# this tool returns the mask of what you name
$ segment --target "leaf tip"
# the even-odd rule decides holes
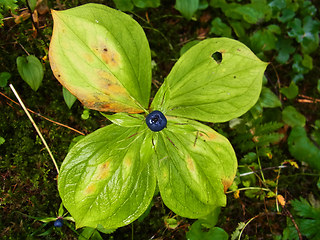
[[[233,181],[233,176],[232,178],[222,179],[222,182],[224,189],[225,194],[226,192],[231,185],[232,185]]]

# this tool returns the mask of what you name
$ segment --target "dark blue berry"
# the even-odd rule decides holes
[[[62,218],[58,218],[54,223],[55,228],[56,227],[60,227],[59,228],[63,226],[63,219]]]
[[[149,128],[153,131],[156,132],[160,131],[165,128],[167,124],[167,120],[163,113],[157,110],[152,112],[146,117],[146,123]]]

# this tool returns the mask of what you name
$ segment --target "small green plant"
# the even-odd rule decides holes
[[[301,197],[299,199],[295,199],[291,201],[291,205],[292,205],[296,215],[295,219],[300,231],[302,235],[311,240],[315,240],[320,238],[319,228],[320,220],[320,212],[319,201],[314,199],[314,198],[311,194],[308,200]],[[284,230],[282,239],[299,239],[298,233],[296,229],[290,221],[288,221],[288,227]]]
[[[26,57],[21,56],[17,58],[17,67],[20,75],[23,80],[35,91],[37,91],[41,84],[43,79],[44,73],[42,65],[38,58],[33,55],[29,55]]]
[[[49,53],[51,67],[56,78],[88,108],[104,112],[115,112],[114,115],[102,113],[113,123],[86,136],[72,147],[61,166],[58,182],[58,189],[64,205],[75,220],[77,228],[85,226],[94,228],[101,226],[106,229],[113,229],[129,224],[143,214],[149,206],[158,185],[164,203],[178,215],[189,218],[205,218],[214,214],[215,209],[226,205],[225,192],[232,183],[237,169],[237,161],[233,148],[227,139],[199,121],[216,123],[228,121],[245,113],[257,102],[261,90],[263,75],[267,64],[259,60],[243,43],[227,38],[217,38],[203,40],[183,54],[174,66],[150,104],[151,76],[151,54],[145,34],[139,24],[126,14],[102,5],[89,4],[63,11],[53,11],[54,27]]]

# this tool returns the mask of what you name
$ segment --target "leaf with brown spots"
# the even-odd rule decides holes
[[[128,224],[138,218],[148,207],[152,199],[155,190],[156,182],[156,176],[154,170],[154,165],[152,160],[153,148],[150,133],[143,131],[143,127],[136,127],[126,128],[113,124],[100,129],[90,134],[81,140],[71,149],[62,165],[58,179],[58,189],[64,205],[75,220],[77,228],[85,226],[96,228],[99,223],[106,229],[114,229]]]
[[[149,46],[144,33],[140,25],[127,15],[103,5],[95,4],[87,4],[72,9],[61,11],[52,11],[54,22],[53,34],[50,45],[49,54],[51,67],[55,76],[59,81],[66,88],[83,103],[86,107],[100,111],[137,113],[143,112],[148,108],[151,83],[151,58]]]
[[[232,184],[237,168],[237,160],[233,148],[227,139],[207,126],[197,122],[181,118],[168,117],[168,121],[167,128],[160,132],[157,140],[156,151],[158,160],[157,171],[158,184],[163,201],[172,211],[181,216],[191,218],[199,218],[208,215],[216,206],[225,206],[226,202],[225,191]]]

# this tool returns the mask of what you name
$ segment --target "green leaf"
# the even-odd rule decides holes
[[[312,142],[307,136],[305,129],[302,127],[297,126],[293,128],[289,136],[288,141],[289,150],[292,156],[296,158],[297,160],[302,161],[303,161],[309,164],[311,168],[315,169],[320,172],[320,149],[315,146]]]
[[[176,0],[175,8],[186,18],[189,19],[191,19],[194,14],[198,9],[199,4],[199,0]]]
[[[167,228],[172,229],[174,229],[178,227],[179,223],[177,219],[168,217],[167,215],[164,219],[165,224]]]
[[[320,94],[320,79],[318,79],[317,88],[317,89]]]
[[[54,27],[49,51],[51,67],[56,78],[74,95],[87,107],[93,109],[101,111],[137,113],[142,112],[148,107],[151,83],[151,58],[149,46],[145,35],[140,25],[129,16],[119,11],[103,5],[95,4],[87,4],[78,7],[62,11],[53,11]]]
[[[292,37],[296,38],[296,39],[299,43],[302,42],[303,34],[304,34],[302,26],[301,20],[297,18],[296,18],[289,22],[288,27],[291,30],[287,32],[290,37]]]
[[[218,240],[228,240],[229,236],[228,235],[223,229],[216,227],[212,228],[208,231],[203,231],[203,228],[201,220],[196,220],[192,225],[190,229],[191,230],[187,232],[186,237],[187,235],[187,240],[200,240],[198,239],[205,240],[213,240],[211,239]]]
[[[259,19],[263,18],[263,15],[259,12],[252,8],[244,5],[244,6],[239,7],[235,9],[235,13],[236,12],[241,15],[242,15],[244,20],[251,24],[254,24],[258,22],[259,20]]]
[[[239,39],[246,39],[247,37],[247,35],[244,24],[241,22],[236,21],[232,21],[230,24],[233,29],[233,30]]]
[[[303,1],[303,3],[302,7],[301,12],[303,16],[315,16],[315,15],[317,11],[317,7],[313,5],[311,1]]]
[[[5,141],[6,140],[2,137],[0,137],[0,145],[2,145]]]
[[[200,42],[202,41],[199,40],[195,40],[191,41],[185,44],[180,50],[180,56],[181,56],[186,52],[192,47],[199,43]]]
[[[274,0],[270,2],[269,5],[271,8],[278,10],[280,10],[286,7],[286,0]]]
[[[213,20],[212,19],[210,33],[213,33],[218,36],[229,37],[233,36],[232,35],[231,32],[231,28],[226,24],[222,22],[221,18],[218,17]]]
[[[246,226],[247,225],[243,222],[239,222],[237,227],[234,231],[231,236],[231,240],[233,240],[238,239],[238,238],[242,232],[241,230],[245,228]]]
[[[41,84],[44,74],[43,68],[41,63],[38,58],[32,55],[30,55],[26,57],[22,56],[21,56],[16,59],[18,71],[22,79],[35,91],[37,91]]]
[[[209,5],[207,0],[200,0],[199,3],[198,9],[200,10],[204,10],[208,8]]]
[[[106,234],[109,234],[115,231],[117,229],[106,229],[100,224],[98,224],[97,229],[99,231]]]
[[[116,8],[121,10],[122,11],[131,11],[133,8],[134,7],[132,1],[130,0],[113,0],[116,6]]]
[[[160,0],[133,0],[134,5],[140,8],[149,8],[147,7],[155,8],[160,6]]]
[[[167,117],[168,121],[167,127],[156,135],[155,142],[158,163],[156,172],[157,174],[158,184],[163,201],[172,211],[181,216],[191,218],[199,218],[204,217],[211,213],[215,207],[225,206],[226,202],[226,197],[224,193],[232,183],[237,169],[237,162],[235,154],[231,145],[227,139],[207,126],[197,122],[181,118]]]
[[[281,29],[278,25],[272,24],[267,26],[268,31],[269,31],[276,34],[280,35],[281,33]]]
[[[35,10],[37,4],[37,0],[27,0],[29,6],[32,12]]]
[[[169,74],[165,82],[157,93],[151,106],[152,109],[157,109],[170,116],[177,116],[212,122],[222,122],[230,120],[243,114],[251,108],[256,102],[259,96],[261,90],[263,74],[267,64],[261,61],[244,45],[238,41],[225,38],[214,38],[202,41],[187,51],[177,62]],[[217,61],[213,58],[216,55],[221,56],[221,62]]]
[[[63,89],[63,95],[65,102],[67,105],[70,110],[72,106],[76,100],[76,97],[69,92],[64,86]]]
[[[17,0],[5,0],[0,2],[0,7],[3,7],[5,11],[6,10],[14,10],[19,7],[18,6],[16,3],[17,3]]]
[[[252,1],[252,3],[250,4],[243,4],[236,7],[232,10],[233,13],[241,15],[243,19],[247,22],[251,24],[255,24],[264,19],[264,18],[269,19],[271,15],[271,8],[267,5],[266,1]]]
[[[303,58],[302,62],[301,62],[303,66],[309,70],[312,70],[313,68],[313,61],[312,57],[306,54],[303,56]]]
[[[267,108],[272,108],[281,107],[281,103],[279,99],[269,88],[265,87],[263,87],[261,93],[260,97],[259,102],[260,103],[262,107]]]
[[[320,120],[316,120],[313,127],[314,129],[311,134],[311,136],[312,140],[316,142],[316,143],[320,145]]]
[[[303,66],[302,62],[303,60],[302,56],[298,54],[294,54],[293,58],[294,62],[292,66],[292,68],[294,72],[304,74],[308,72],[308,69],[307,68]],[[302,74],[302,79],[304,78]],[[299,80],[301,80],[300,78]],[[295,82],[297,82],[296,80]]]
[[[320,221],[320,208],[316,208],[310,205],[310,203],[305,199],[301,197],[300,196],[300,200],[296,199],[292,200],[291,203],[292,206],[299,216],[306,218],[310,218],[319,219]]]
[[[299,18],[295,18],[290,22],[288,23],[288,27],[290,30],[288,33],[289,36],[295,38],[302,46],[302,51],[307,54],[313,52],[318,48],[319,44],[319,33],[320,23],[318,20],[314,20],[311,16],[307,16],[303,19],[303,23]]]
[[[265,30],[259,30],[254,33],[253,36],[250,37],[250,40],[253,51],[257,52],[273,50],[276,46],[277,38],[273,32],[267,29]]]
[[[117,125],[124,127],[137,127],[142,126],[145,120],[143,116],[138,114],[137,114],[117,113],[112,115],[102,114],[102,115],[109,119],[112,122]]]
[[[307,200],[301,197],[300,196],[300,200],[296,199],[292,200],[291,203],[294,209],[297,213],[297,215],[298,215],[304,218],[297,219],[296,217],[298,224],[299,228],[302,234],[303,235],[307,237],[307,239],[316,240],[320,238],[319,226],[320,222],[320,209],[319,207],[311,206]]]
[[[289,9],[285,8],[287,9],[285,9],[281,12],[281,16],[278,17],[278,19],[280,22],[285,23],[289,21],[295,17],[295,12],[293,10]]]
[[[295,127],[295,126],[299,126],[301,127],[305,126],[306,120],[304,116],[300,113],[292,106],[287,106],[282,112],[282,118],[284,122],[290,126]]]
[[[292,45],[292,41],[291,39],[287,39],[282,37],[280,37],[277,42],[276,45],[276,50],[278,51],[278,55],[276,58],[276,60],[280,63],[284,64],[285,63],[289,60],[290,54],[294,53],[295,52],[295,48]]]
[[[303,20],[303,28],[304,34],[302,37],[302,51],[307,54],[311,53],[318,49],[319,45],[320,22],[320,21],[316,20],[315,20],[310,16],[306,16]]]
[[[48,217],[46,218],[39,218],[38,220],[45,223],[48,222],[52,222],[56,220],[58,218],[52,217]]]
[[[94,228],[85,227],[79,236],[78,240],[90,240],[88,239],[95,240],[103,240],[103,239],[98,231]]]
[[[199,219],[204,227],[209,228],[213,228],[217,223],[219,219],[219,216],[221,211],[221,207],[216,207],[209,215],[199,218]]]
[[[84,226],[95,228],[100,224],[107,229],[114,229],[129,224],[143,214],[148,207],[155,191],[156,181],[153,162],[152,159],[153,149],[150,132],[141,130],[144,128],[125,128],[112,124],[96,131],[88,135],[77,143],[71,150],[62,164],[58,180],[58,189],[64,205],[75,220],[77,229]]]
[[[292,81],[290,84],[290,86],[285,88],[281,88],[280,91],[282,93],[289,99],[293,99],[298,95],[299,91],[299,89],[297,85]]]
[[[62,203],[61,202],[58,212],[58,216],[61,217],[64,215],[64,207]]]
[[[81,118],[85,120],[89,119],[90,115],[90,113],[89,109],[84,108],[86,109],[83,110],[82,116],[81,114]]]
[[[9,72],[1,72],[0,75],[0,87],[4,87],[6,86],[9,79],[10,79],[11,75]]]
[[[143,222],[144,219],[148,216],[150,212],[152,207],[153,207],[153,201],[151,201],[146,211],[138,218],[138,222]]]

